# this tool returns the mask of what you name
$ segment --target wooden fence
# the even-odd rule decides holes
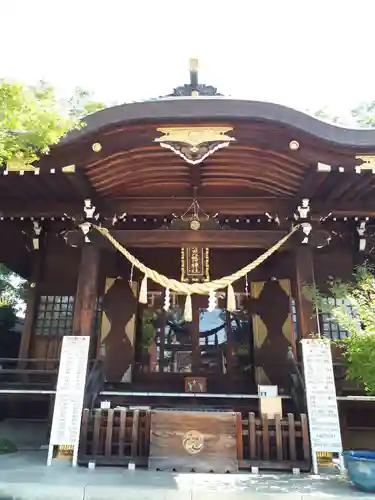
[[[309,436],[307,415],[303,414],[300,415],[300,420],[295,420],[294,414],[288,414],[286,418],[282,418],[276,414],[275,419],[269,420],[265,415],[258,419],[254,413],[249,413],[245,420],[240,414],[237,420],[237,443],[239,466],[241,468],[246,468],[257,467],[261,469],[278,470],[291,470],[298,467],[303,472],[311,469],[311,462]]]
[[[281,418],[277,415],[273,421],[264,416],[260,418],[251,412],[245,417],[237,412],[236,436],[238,465],[240,469],[248,469],[254,467],[265,470],[291,470],[298,467],[301,471],[308,471],[311,467],[310,447],[307,416],[302,414],[297,421],[293,414],[288,414],[286,418]],[[79,463],[83,465],[91,461],[95,461],[97,465],[126,465],[131,461],[140,466],[147,466],[148,462],[150,445],[150,411],[117,409],[106,410],[98,409],[92,411],[85,409],[83,414],[79,455]]]
[[[97,409],[92,411],[85,409],[83,413],[81,435],[79,451],[79,463],[83,465],[90,461],[94,461],[99,465],[125,465],[131,461],[138,465],[147,465],[149,453],[150,411],[137,410],[113,409],[107,410]]]

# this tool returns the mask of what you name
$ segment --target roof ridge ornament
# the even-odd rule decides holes
[[[194,97],[203,96],[207,97],[214,96],[222,96],[224,94],[218,93],[217,88],[211,85],[199,84],[198,80],[198,76],[199,62],[197,58],[191,58],[189,62],[190,83],[175,87],[172,93],[165,96],[166,97]]]

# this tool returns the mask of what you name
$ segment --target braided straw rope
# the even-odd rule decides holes
[[[289,239],[299,226],[294,226],[291,231],[272,247],[265,252],[252,262],[237,272],[225,277],[208,282],[202,283],[183,283],[174,279],[170,279],[154,270],[150,269],[139,261],[119,243],[116,240],[110,233],[108,229],[92,224],[93,229],[94,228],[111,242],[114,247],[123,255],[127,258],[129,262],[137,268],[148,278],[167,289],[173,290],[174,292],[181,293],[188,295],[193,294],[201,294],[205,295],[217,290],[222,289],[227,287],[237,280],[243,277],[263,262],[280,248]]]

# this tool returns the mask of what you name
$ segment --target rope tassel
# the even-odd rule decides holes
[[[184,310],[184,320],[187,322],[191,322],[193,321],[192,308],[192,301],[191,296],[189,293],[186,297],[185,305]]]
[[[230,283],[227,288],[227,311],[232,312],[234,312],[236,309],[236,299],[233,287]]]
[[[144,276],[141,283],[139,298],[139,302],[142,304],[147,304],[147,276]]]

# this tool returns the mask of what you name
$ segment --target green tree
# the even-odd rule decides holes
[[[106,107],[103,103],[93,100],[90,92],[87,90],[80,87],[76,87],[74,92],[72,96],[63,104],[68,111],[70,117],[74,118],[79,121],[84,117],[93,113],[101,110]]]
[[[55,91],[51,85],[41,81],[37,86],[26,86],[19,83],[14,83],[0,80],[0,164],[11,160],[26,163],[30,163],[38,159],[42,154],[48,154],[50,146],[57,143],[70,130],[84,126],[82,120],[83,116],[103,108],[103,104],[92,100],[89,92],[80,88],[76,89],[73,96],[67,100],[57,99]]]
[[[319,110],[311,112],[312,111],[308,110],[308,113],[324,121],[328,121],[335,124],[342,125],[345,123],[345,120],[341,117],[334,113],[335,112],[328,107],[326,106],[324,107],[319,109]]]
[[[2,264],[0,264],[0,334],[6,334],[14,328],[18,314],[21,312],[27,292],[27,282],[19,277]]]
[[[348,112],[346,116],[335,113],[335,111],[327,106],[325,106],[315,111],[307,110],[308,113],[322,120],[331,122],[332,123],[348,127],[371,128],[375,128],[375,101],[363,102]]]
[[[360,103],[357,107],[351,110],[351,114],[354,119],[359,126],[365,128],[375,128],[375,100],[370,102],[364,102]]]
[[[351,281],[346,283],[339,280],[330,279],[328,283],[328,291],[325,295],[321,291],[311,288],[306,288],[306,293],[313,301],[320,312],[329,315],[332,321],[348,332],[349,336],[342,340],[334,341],[343,348],[343,353],[348,362],[348,370],[347,377],[351,380],[362,383],[368,393],[375,394],[375,281],[374,268],[369,264],[356,267]]]

